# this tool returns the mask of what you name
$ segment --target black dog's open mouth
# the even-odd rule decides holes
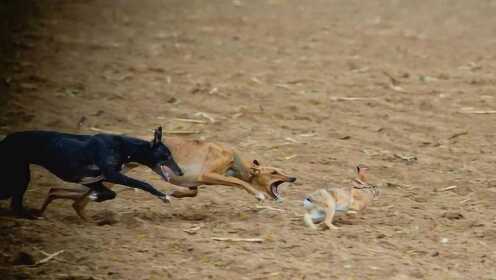
[[[155,170],[155,172],[159,174],[165,181],[169,182],[171,179],[171,174],[173,174],[172,170],[164,164],[159,164]]]
[[[283,183],[285,182],[283,181],[274,181],[270,186],[271,193],[274,199],[277,200],[280,198],[279,186]]]

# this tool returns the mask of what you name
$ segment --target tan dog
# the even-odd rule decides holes
[[[309,227],[313,229],[317,229],[316,224],[321,224],[322,227],[336,229],[337,227],[332,224],[336,212],[359,211],[365,209],[378,194],[376,186],[367,183],[367,179],[365,173],[368,168],[362,165],[356,166],[358,178],[353,180],[351,186],[342,188],[333,187],[329,189],[321,189],[314,192],[304,199],[304,206],[307,211],[304,215],[304,223]]]
[[[171,174],[170,183],[184,188],[172,190],[168,195],[178,198],[197,196],[199,185],[221,185],[237,187],[245,190],[252,194],[259,200],[263,201],[267,196],[275,200],[280,199],[279,186],[285,182],[294,182],[297,178],[288,176],[281,170],[273,167],[261,166],[257,160],[251,161],[246,161],[241,158],[238,152],[221,144],[172,137],[168,137],[165,142],[184,174],[183,176],[175,176],[173,172],[168,172]],[[74,200],[73,207],[81,218],[85,220],[84,209],[89,201],[87,192],[83,190],[60,188],[52,188],[40,210],[40,214],[44,212],[49,203],[56,199],[67,199]],[[127,165],[128,170],[137,166]]]

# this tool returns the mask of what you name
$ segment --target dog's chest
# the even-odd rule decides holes
[[[202,168],[203,166],[199,164],[181,164],[180,166],[183,172],[183,176],[178,176],[172,175],[171,183],[175,184],[176,185],[187,187],[194,187],[200,185],[198,179],[202,173]]]

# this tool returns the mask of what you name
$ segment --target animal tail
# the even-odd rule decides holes
[[[8,139],[7,135],[0,134],[0,150],[2,150],[2,146],[4,146],[6,141],[7,141],[7,137]]]
[[[4,135],[0,135],[0,157],[3,153],[3,150],[5,150],[1,147],[5,146],[3,144],[4,139],[8,136]]]

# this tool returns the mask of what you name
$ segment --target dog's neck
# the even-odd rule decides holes
[[[250,171],[250,167],[249,163],[242,160],[240,156],[236,153],[234,154],[234,158],[233,169],[232,167],[233,174],[232,176],[247,182],[251,183],[254,177],[251,173]]]
[[[142,152],[148,148],[149,142],[140,139],[128,137],[122,137],[122,148],[123,163],[136,162],[144,165],[147,161],[145,157],[144,157],[146,153]]]

